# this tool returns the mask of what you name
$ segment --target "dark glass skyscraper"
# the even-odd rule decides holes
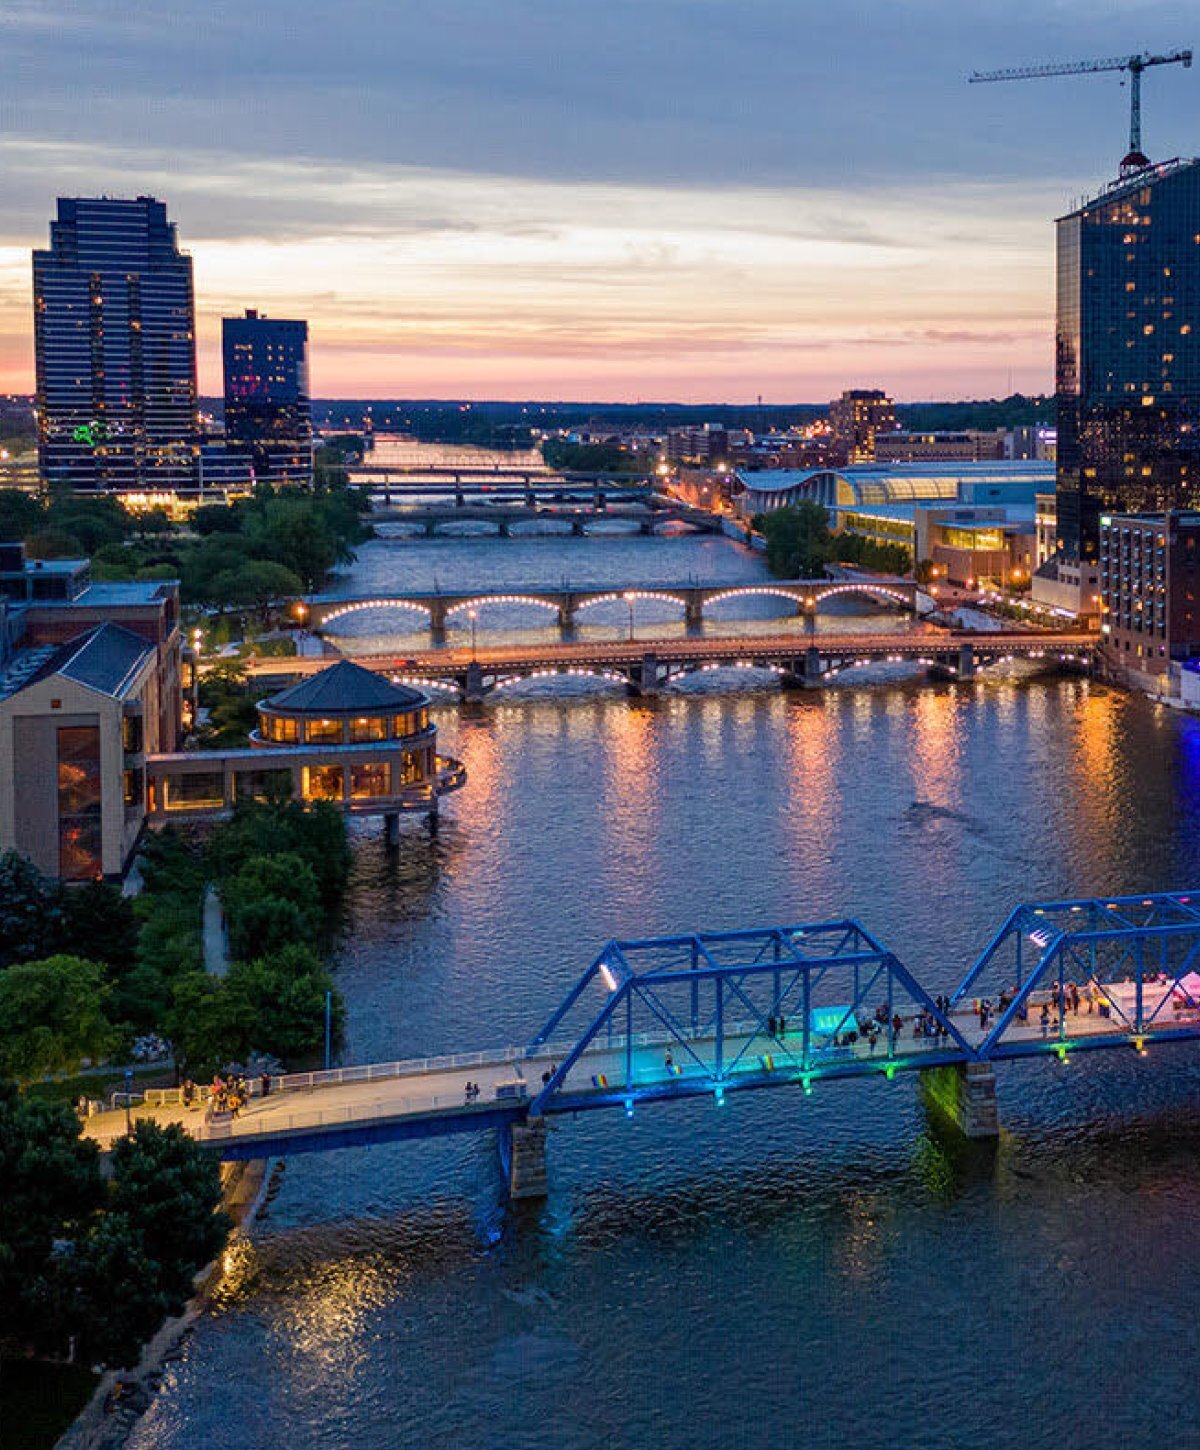
[[[37,410],[40,467],[45,481],[78,487],[129,490],[176,490],[196,487],[199,448],[192,259],[179,251],[174,225],[167,221],[165,204],[147,196],[133,200],[60,198],[49,250],[33,251]]]
[[[1154,165],[1124,179],[1057,222],[1057,298],[1056,383],[1058,422],[1058,538],[1060,551],[1071,557],[1096,558],[1100,515],[1197,507],[1200,503],[1200,160]]]
[[[256,480],[277,483],[309,483],[312,476],[312,433],[307,361],[307,322],[267,318],[248,308],[244,317],[223,319],[225,429],[227,441],[247,445],[253,451]]]

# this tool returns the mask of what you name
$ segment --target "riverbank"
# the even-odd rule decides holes
[[[31,1450],[54,1444],[56,1450],[120,1450],[159,1389],[166,1366],[177,1357],[183,1342],[215,1295],[238,1239],[245,1234],[266,1203],[281,1167],[268,1159],[224,1165],[222,1209],[233,1220],[234,1228],[222,1257],[209,1263],[196,1275],[194,1296],[180,1315],[166,1321],[146,1345],[134,1370],[110,1371],[99,1377],[88,1402],[57,1441],[28,1439],[23,1443]],[[3,1450],[10,1450],[6,1426]]]

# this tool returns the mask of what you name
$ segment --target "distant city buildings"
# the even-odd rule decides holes
[[[81,198],[59,199],[49,249],[33,252],[37,428],[40,471],[46,483],[77,488],[148,492],[196,488],[199,450],[192,258],[181,251],[164,203],[143,195],[133,200]]]
[[[1057,293],[1056,378],[1058,421],[1058,546],[1068,557],[1097,558],[1103,514],[1175,511],[1200,504],[1200,216],[1200,161],[1174,161],[1137,171],[1057,222]]]
[[[256,481],[277,484],[308,484],[312,478],[312,428],[308,370],[308,329],[306,321],[270,319],[249,308],[243,317],[223,319],[224,404],[226,441],[232,446],[241,445],[251,453]]]
[[[974,430],[922,432],[893,431],[876,433],[874,448],[874,461],[882,463],[913,461],[982,461],[1006,458],[1006,435],[1003,429],[987,431]]]
[[[830,405],[829,419],[835,456],[840,462],[855,463],[875,461],[878,435],[896,431],[898,427],[893,403],[882,390],[855,389],[846,391]]]

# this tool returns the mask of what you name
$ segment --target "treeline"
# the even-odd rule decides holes
[[[901,404],[896,407],[897,418],[903,429],[910,431],[947,431],[970,430],[989,431],[1024,426],[1053,426],[1055,422],[1055,401],[1054,396],[1013,394],[1006,398],[956,402]]]
[[[127,1058],[138,1038],[156,1035],[170,1044],[177,1067],[197,1077],[256,1056],[293,1064],[316,1054],[323,1042],[326,993],[331,994],[333,1026],[339,1029],[344,1006],[322,961],[346,886],[351,861],[343,817],[329,805],[245,802],[203,842],[170,829],[149,837],[139,861],[145,888],[132,902],[113,887],[99,882],[64,889],[45,880],[28,861],[10,851],[0,858],[0,1076],[28,1085],[50,1074],[76,1070],[85,1059]],[[205,894],[212,884],[225,910],[232,961],[223,977],[206,973],[202,938]]]
[[[906,575],[912,568],[911,551],[902,545],[876,542],[857,535],[831,532],[825,508],[814,500],[803,500],[798,504],[755,516],[751,526],[766,538],[766,563],[776,577],[797,579],[822,577],[827,565],[834,562],[852,563],[893,575]]]
[[[333,487],[315,492],[264,489],[231,504],[206,504],[197,509],[187,529],[173,525],[162,510],[132,515],[115,500],[66,494],[40,498],[11,490],[0,490],[0,540],[23,541],[32,558],[89,557],[97,580],[144,580],[180,578],[183,602],[218,609],[250,609],[264,613],[272,603],[318,588],[332,568],[353,558],[355,545],[369,534],[362,520],[367,504],[356,490]]]
[[[97,1143],[82,1137],[80,1121],[66,1104],[19,1094],[14,1086],[0,1082],[0,1357],[13,1362],[31,1354],[123,1367],[136,1361],[140,1347],[168,1316],[179,1313],[190,1298],[195,1274],[221,1251],[231,1226],[219,1208],[221,1189],[218,1167],[181,1128],[138,1123],[131,1136],[116,1143],[104,1173]]]
[[[637,454],[613,444],[575,444],[562,439],[550,438],[542,443],[543,456],[548,466],[555,469],[643,476],[652,469],[653,460],[648,454]]]

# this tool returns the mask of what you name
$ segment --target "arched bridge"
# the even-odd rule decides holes
[[[883,578],[856,580],[809,579],[745,583],[698,584],[693,582],[668,584],[530,586],[501,591],[419,591],[352,597],[319,594],[307,598],[300,607],[305,625],[315,633],[325,633],[338,622],[368,611],[395,611],[424,617],[433,632],[444,631],[449,620],[492,605],[521,604],[540,608],[554,615],[560,627],[570,629],[582,612],[598,604],[652,600],[676,604],[689,624],[701,623],[707,607],[732,599],[770,597],[785,600],[798,615],[817,613],[830,600],[849,596],[866,599],[884,607],[916,611],[918,587],[912,580]]]
[[[489,525],[498,538],[512,538],[515,525],[532,522],[565,524],[576,538],[586,535],[590,524],[615,521],[636,524],[639,534],[652,535],[665,525],[688,525],[694,532],[717,533],[721,532],[721,520],[711,513],[681,505],[651,506],[647,505],[582,508],[578,506],[545,506],[527,502],[522,506],[505,505],[501,507],[467,503],[463,497],[455,505],[438,507],[422,506],[372,509],[370,523],[401,523],[421,528],[427,537],[433,537],[450,524],[472,523]]]
[[[1200,891],[1024,903],[1013,910],[986,950],[953,991],[926,987],[872,932],[854,919],[608,942],[526,1046],[285,1076],[236,1120],[183,1109],[177,1089],[145,1094],[136,1112],[181,1123],[222,1159],[245,1159],[498,1128],[514,1196],[534,1196],[546,1190],[545,1127],[558,1114],[614,1108],[630,1117],[646,1106],[706,1097],[718,1110],[734,1092],[774,1089],[807,1095],[855,1079],[886,1081],[917,1071],[926,1101],[940,1118],[974,1139],[997,1135],[994,1068],[1001,1062],[1047,1056],[1067,1069],[1075,1052],[1098,1049],[1146,1056],[1155,1045],[1200,1040],[1200,896]],[[88,1120],[87,1131],[107,1146],[126,1129],[123,1102]]]

